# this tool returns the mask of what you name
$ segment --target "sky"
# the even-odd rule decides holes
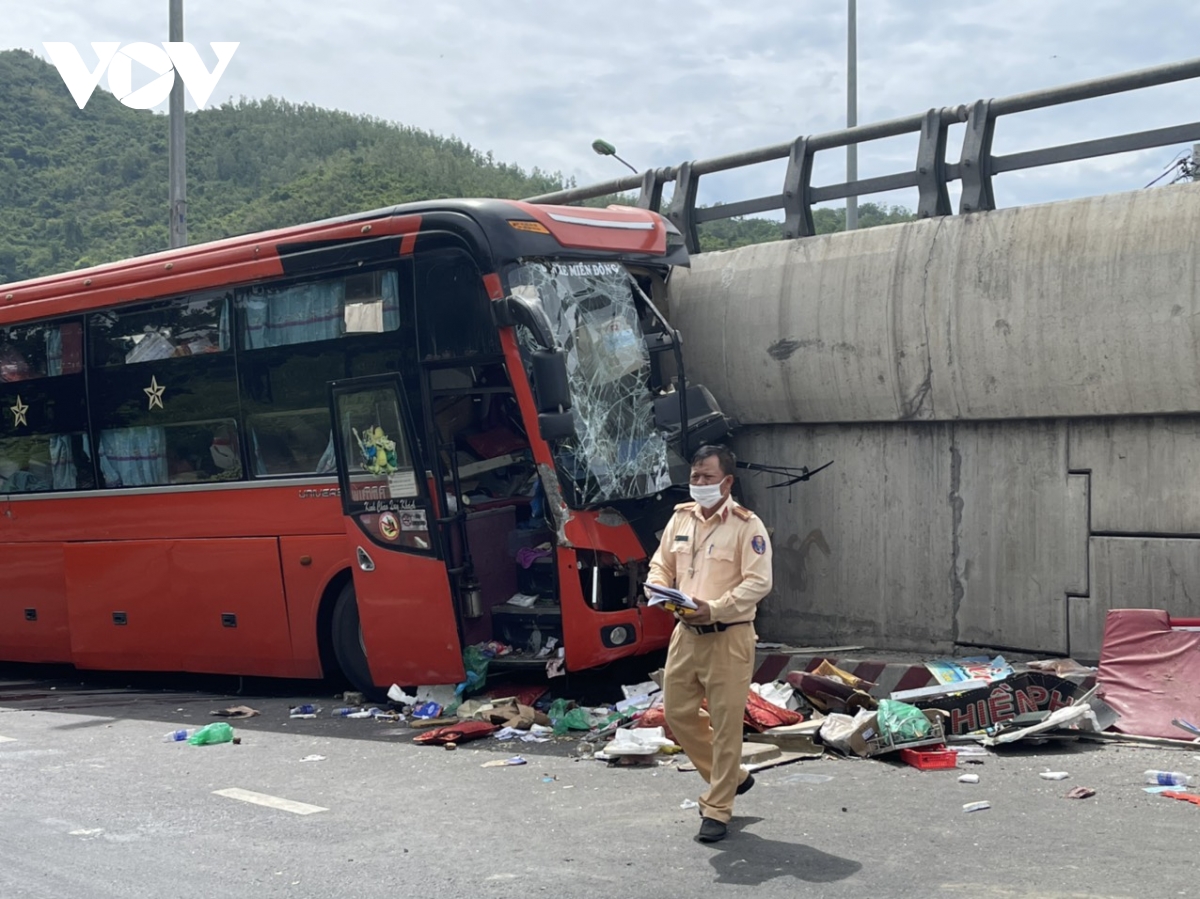
[[[207,105],[271,96],[371,116],[459,139],[506,162],[591,184],[630,173],[617,160],[594,154],[591,141],[602,137],[639,171],[747,150],[840,129],[846,122],[846,0],[743,0],[739,5],[713,0],[439,0],[435,3],[312,0],[219,2],[184,1],[184,39],[197,45],[210,68],[217,60],[207,41],[240,42]],[[1168,0],[1091,0],[857,0],[858,122],[866,123],[1200,57],[1200,5]],[[1001,154],[1195,121],[1197,80],[1000,118],[996,125],[994,153]],[[43,41],[73,41],[90,69],[96,62],[90,41],[161,41],[167,38],[168,0],[0,0],[0,49],[24,48],[48,59]],[[994,186],[999,207],[1143,188],[1189,146],[1176,146],[997,176]],[[729,202],[780,193],[785,165],[782,161],[701,178],[700,202]],[[859,177],[887,174],[914,167],[916,134],[859,146]],[[813,184],[820,186],[845,179],[846,151],[830,150],[816,156]],[[916,209],[916,191],[909,189],[862,199]],[[957,161],[964,127],[951,129],[947,158]],[[134,88],[151,80],[151,72],[135,65]]]

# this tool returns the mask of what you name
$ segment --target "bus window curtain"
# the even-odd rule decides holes
[[[281,289],[254,288],[242,297],[244,344],[249,350],[334,339],[343,336],[345,297],[345,280],[338,279],[297,285]],[[385,332],[399,328],[398,278],[393,270],[381,275],[381,297],[383,304],[383,325]]]
[[[130,487],[167,484],[168,480],[168,471],[165,430],[160,427],[136,427],[102,431],[99,443],[99,459],[105,487]]]

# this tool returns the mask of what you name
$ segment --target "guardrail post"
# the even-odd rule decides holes
[[[785,240],[815,235],[815,230],[810,199],[810,192],[813,163],[813,154],[808,145],[809,137],[800,137],[793,143],[789,155],[789,160],[784,182],[783,197],[783,206],[785,213],[784,234]]]
[[[675,188],[666,215],[667,219],[673,223],[683,236],[689,253],[699,253],[700,249],[697,225],[695,219],[695,206],[697,195],[699,176],[694,173],[694,162],[685,162],[679,167],[675,182]]]
[[[969,112],[963,144],[959,171],[962,187],[959,210],[959,214],[996,209],[991,178],[991,154],[995,122],[995,117],[991,112],[991,100],[979,100],[974,103]]]
[[[660,211],[664,181],[659,170],[647,170],[643,175],[642,185],[637,203],[638,207],[656,212]]]
[[[947,187],[946,178],[945,155],[949,122],[940,108],[930,110],[926,113],[922,127],[918,151],[916,180],[919,192],[918,218],[926,218],[953,214]]]

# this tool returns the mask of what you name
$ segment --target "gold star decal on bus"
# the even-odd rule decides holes
[[[14,427],[22,425],[28,426],[27,415],[28,405],[23,403],[21,398],[18,394],[15,406],[9,407],[14,416]]]
[[[163,409],[163,405],[162,396],[165,390],[165,385],[158,385],[155,377],[152,376],[151,386],[142,390],[146,393],[149,399],[148,409],[151,410],[156,407]]]

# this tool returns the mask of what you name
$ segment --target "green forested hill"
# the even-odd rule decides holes
[[[463,142],[371,118],[271,99],[230,103],[187,116],[188,239],[194,243],[413,200],[476,196],[519,198],[567,187],[562,176],[505,164]],[[0,283],[77,268],[164,249],[167,245],[168,117],[126,108],[100,88],[79,111],[54,67],[28,51],[0,51]],[[759,218],[709,223],[701,228],[704,249],[721,249],[780,238],[780,225]],[[860,206],[861,226],[909,218],[907,209]],[[820,209],[815,216],[821,233],[844,228],[844,210]]]
[[[460,196],[523,197],[561,188],[563,178],[504,164],[460,141],[359,116],[269,99],[261,102],[242,102],[187,114],[188,241],[197,242],[411,200]],[[0,283],[160,250],[167,246],[167,117],[126,108],[99,88],[82,111],[77,108],[54,67],[25,51],[0,51]]]

